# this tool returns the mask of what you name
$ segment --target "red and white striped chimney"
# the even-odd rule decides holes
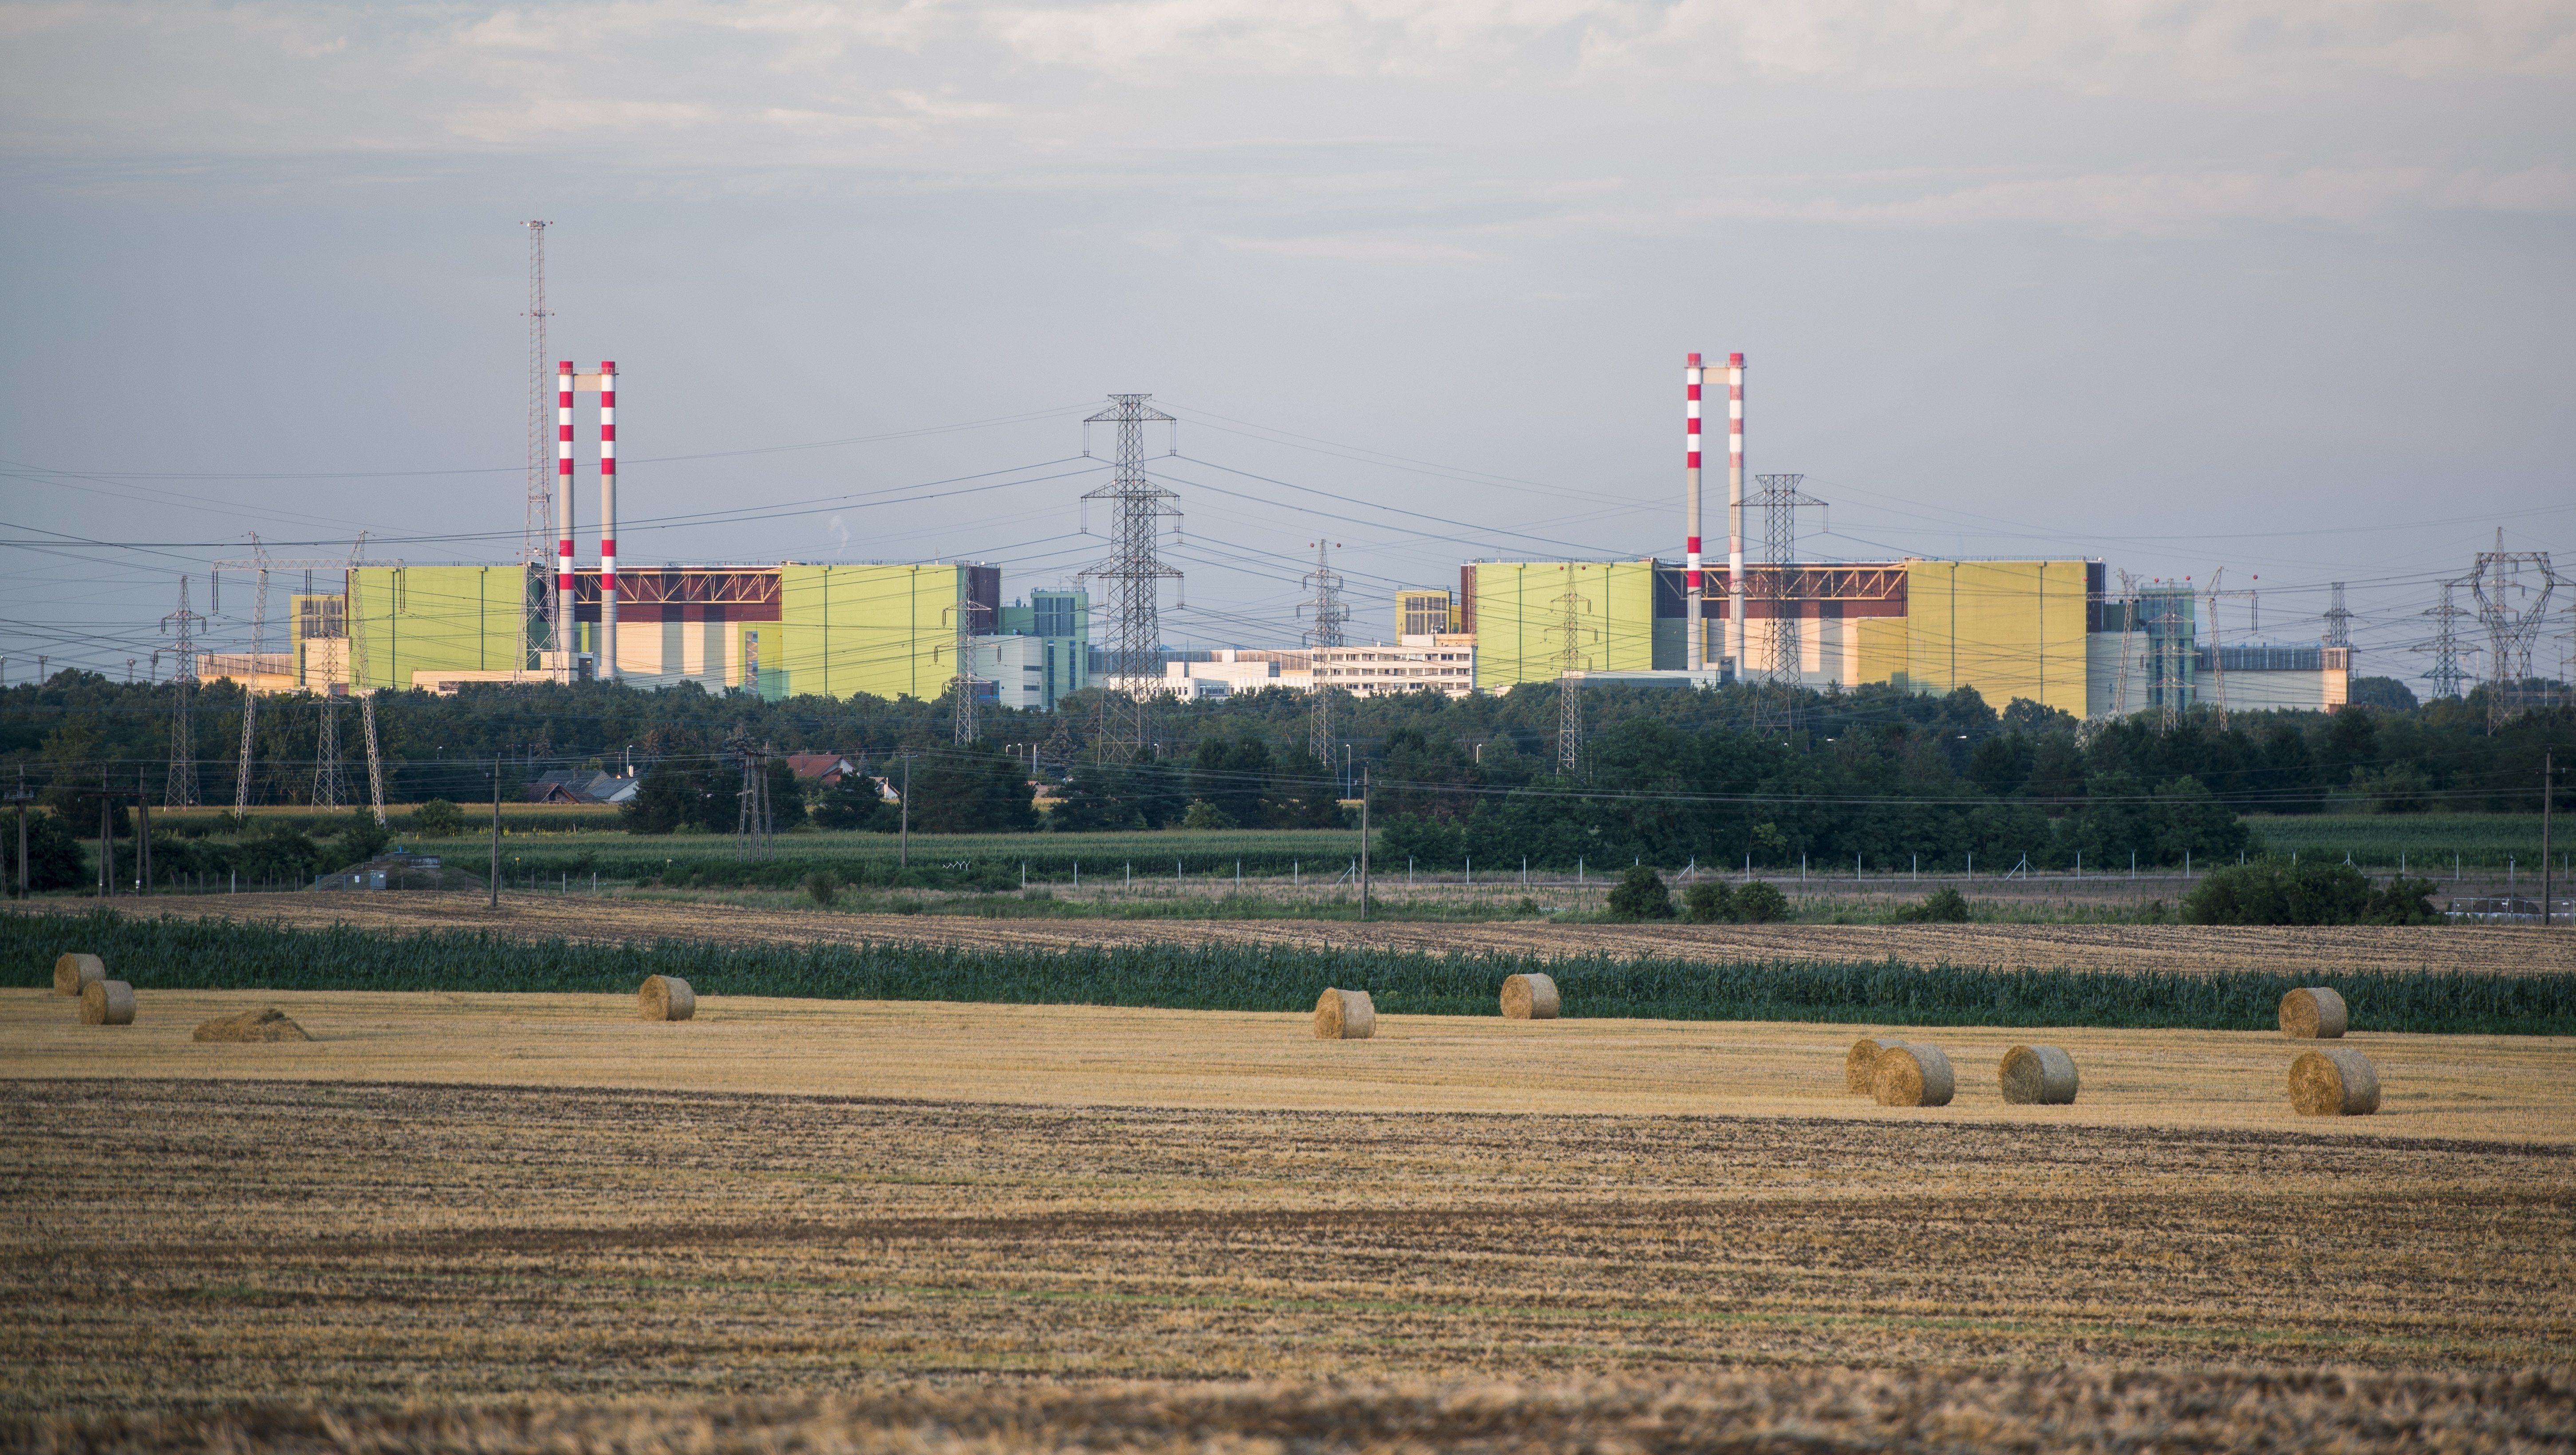
[[[573,453],[574,365],[569,359],[558,364],[557,555],[558,559],[555,651],[560,654],[567,681],[572,675],[573,638],[576,632],[573,492],[574,466]]]
[[[1737,680],[1743,680],[1746,673],[1746,646],[1744,528],[1745,490],[1744,445],[1744,353],[1729,354],[1727,369],[1729,412],[1729,625],[1727,635]]]
[[[615,412],[616,364],[605,360],[600,365],[601,584],[600,589],[601,612],[596,675],[602,680],[614,680],[617,675],[616,630],[617,626],[616,519],[616,435]]]
[[[1698,671],[1705,667],[1703,620],[1704,588],[1702,565],[1702,400],[1704,373],[1701,353],[1688,353],[1686,360],[1686,520],[1685,585],[1686,591],[1684,668]]]

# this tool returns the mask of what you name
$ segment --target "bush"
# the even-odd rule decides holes
[[[807,876],[803,886],[810,899],[818,906],[829,907],[834,903],[839,887],[838,879],[828,870],[815,872]]]
[[[412,813],[410,823],[411,832],[418,837],[440,838],[460,835],[464,829],[464,815],[455,803],[441,798],[422,803]]]
[[[89,879],[78,837],[61,816],[52,811],[27,812],[28,888],[33,892],[76,887]],[[0,819],[0,872],[4,872],[9,894],[15,894],[18,879],[16,822],[13,816]]]
[[[1204,799],[1192,800],[1183,816],[1182,827],[1193,830],[1222,830],[1237,827],[1235,820],[1221,809]]]
[[[389,830],[376,822],[371,807],[359,806],[344,818],[335,836],[335,849],[343,867],[365,862],[381,854],[392,838]]]
[[[1630,920],[1671,919],[1675,912],[1670,892],[1656,871],[1650,867],[1638,864],[1625,871],[1608,896],[1608,911],[1614,917]]]
[[[1969,904],[1956,889],[1945,887],[1931,893],[1921,902],[1902,906],[1896,911],[1895,920],[1902,923],[1965,923],[1971,919]]]
[[[2183,899],[2183,917],[2191,923],[2260,925],[2419,924],[2438,922],[2440,916],[2427,899],[2436,886],[2428,880],[2400,877],[2376,888],[2362,872],[2349,864],[2291,863],[2271,858],[2215,870]]]
[[[1780,890],[1764,881],[1754,880],[1734,891],[1733,900],[1737,920],[1748,923],[1764,923],[1784,920],[1789,917],[1790,907],[1787,897]]]
[[[1691,923],[1713,923],[1730,922],[1738,918],[1732,888],[1722,881],[1705,881],[1691,885],[1683,894],[1685,917]]]

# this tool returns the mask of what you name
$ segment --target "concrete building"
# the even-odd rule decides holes
[[[693,684],[708,692],[755,691],[770,700],[796,694],[938,697],[955,675],[958,618],[993,620],[999,615],[999,570],[955,564],[786,565],[740,567],[620,567],[617,676],[640,689]],[[463,683],[546,680],[551,674],[523,657],[520,645],[523,572],[516,566],[410,566],[360,569],[350,579],[350,614],[363,637],[369,686],[452,691]],[[338,638],[303,638],[308,622],[297,612],[295,649],[284,658],[310,688],[347,677],[348,652]],[[598,573],[577,571],[572,642],[578,669],[586,676],[598,665]],[[1079,679],[1081,654],[1058,642],[1061,675]]]
[[[1460,631],[1452,592],[1434,589],[1406,589],[1397,591],[1395,598],[1395,626],[1398,637],[1454,634]]]
[[[1475,639],[1459,634],[1423,634],[1412,636],[1393,646],[1382,644],[1313,649],[1311,681],[1317,686],[1340,689],[1362,697],[1433,689],[1451,696],[1467,696],[1478,690],[1477,662],[1479,649]]]
[[[1034,638],[1044,643],[1039,659],[1041,679],[1038,707],[1051,711],[1060,698],[1091,685],[1092,675],[1088,598],[1086,590],[1033,590],[1026,601],[1000,607],[998,634]]]

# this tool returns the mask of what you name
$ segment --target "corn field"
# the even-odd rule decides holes
[[[1558,980],[1568,1016],[1924,1025],[2153,1027],[2271,1030],[2283,992],[2305,983],[2341,991],[2362,1031],[2576,1035],[2576,975],[2484,976],[2445,972],[2275,973],[1979,969],[1885,961],[1615,959],[1425,954],[1352,947],[1154,944],[1056,950],[912,945],[789,945],[669,940],[635,943],[526,942],[479,931],[426,931],[406,936],[346,928],[298,930],[220,920],[132,919],[110,912],[76,916],[0,915],[0,984],[47,987],[55,956],[72,949],[104,955],[114,975],[151,988],[630,993],[646,974],[676,974],[705,995],[1115,1006],[1284,1012],[1307,1010],[1326,985],[1369,989],[1381,1012],[1496,1016],[1499,983],[1512,973],[1544,971]]]

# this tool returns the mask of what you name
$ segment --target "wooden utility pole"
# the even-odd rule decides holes
[[[912,754],[905,752],[902,756],[903,766],[903,780],[899,805],[899,869],[908,867],[909,777],[909,771]]]
[[[2543,882],[2541,897],[2541,927],[2548,928],[2552,921],[2553,869],[2551,831],[2554,791],[2554,749],[2545,749],[2543,779],[2543,838],[2542,842]]]

